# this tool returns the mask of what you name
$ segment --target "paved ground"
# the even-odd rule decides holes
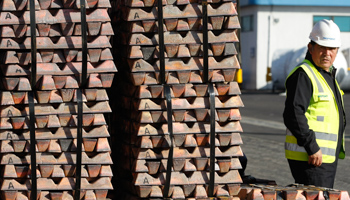
[[[244,143],[242,146],[243,151],[248,158],[248,163],[246,171],[245,171],[247,175],[251,175],[257,178],[275,180],[278,185],[284,186],[293,183],[294,181],[291,175],[287,161],[284,156],[284,140],[285,128],[283,122],[282,115],[284,107],[284,103],[285,97],[279,93],[263,92],[256,92],[242,91],[241,97],[245,107],[240,109],[242,118],[241,122],[243,129],[242,138]],[[350,191],[350,153],[348,150],[348,155],[344,160],[340,160],[334,188],[342,190]],[[346,148],[350,150],[350,93],[347,93],[344,98],[348,124],[346,131],[348,134],[346,141]]]

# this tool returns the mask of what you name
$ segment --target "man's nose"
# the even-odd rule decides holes
[[[330,48],[324,48],[323,51],[322,51],[324,55],[330,55],[332,51]]]

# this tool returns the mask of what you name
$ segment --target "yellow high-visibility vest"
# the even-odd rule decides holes
[[[308,121],[309,128],[315,131],[316,141],[322,152],[322,163],[332,163],[335,161],[336,151],[338,141],[339,123],[339,116],[338,107],[333,93],[331,89],[324,78],[313,65],[312,63],[305,59],[302,64],[293,69],[286,79],[300,67],[304,70],[310,79],[313,87],[313,92],[308,109],[305,113],[305,115]],[[287,128],[286,134],[285,147],[285,155],[287,159],[302,161],[308,161],[308,155],[304,147],[298,145],[297,140]],[[344,133],[343,135],[342,147],[338,156],[343,159],[345,155]],[[336,80],[337,89],[340,91],[342,102],[344,93],[340,88]]]

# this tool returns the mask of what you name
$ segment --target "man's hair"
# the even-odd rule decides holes
[[[313,40],[310,40],[310,44],[313,46],[316,44]]]

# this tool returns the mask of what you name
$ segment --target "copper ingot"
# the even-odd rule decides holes
[[[174,171],[181,171],[184,167],[186,160],[184,159],[180,159],[176,158],[178,159],[174,159],[172,165],[173,163],[173,167]]]
[[[17,195],[18,191],[3,191],[2,194],[2,198],[8,200],[15,200],[17,199]]]
[[[56,192],[50,191],[49,193],[51,200],[62,200],[63,194],[63,192]]]
[[[187,134],[185,137],[185,141],[183,145],[185,147],[197,147],[198,145],[195,138],[194,138],[192,134]]]
[[[54,169],[54,165],[39,165],[39,168],[41,173],[41,177],[48,178],[46,177],[50,177]]]
[[[175,146],[179,146],[177,147],[184,145],[185,139],[186,139],[186,135],[184,134],[175,134],[174,136],[174,140]]]
[[[160,162],[158,161],[146,161],[146,165],[148,168],[148,173],[151,174],[157,174],[160,166]]]
[[[148,197],[152,190],[152,186],[146,186],[140,185],[142,186],[136,186],[136,190],[139,197],[144,198]]]
[[[12,117],[11,119],[11,123],[13,127],[13,129],[22,129],[24,125],[25,121],[25,117]]]
[[[212,43],[211,45],[211,49],[213,53],[214,56],[219,56],[223,54],[225,47],[225,43]]]
[[[98,177],[101,169],[101,165],[88,165],[86,166],[88,171],[89,177]]]
[[[35,117],[36,123],[38,128],[42,128],[46,127],[47,124],[49,120],[49,115],[45,115],[39,116],[39,115]]]
[[[63,165],[63,167],[64,173],[66,177],[73,177],[75,175],[76,167],[73,165]]]
[[[43,152],[47,151],[48,148],[51,141],[52,140],[37,140],[37,147],[39,152]]]
[[[179,45],[179,48],[177,52],[177,57],[180,58],[187,58],[191,57],[189,49],[184,45]]]
[[[213,29],[216,30],[221,30],[223,25],[224,20],[224,16],[217,16],[215,17],[210,17],[211,24]]]
[[[27,142],[26,140],[12,140],[12,144],[13,146],[14,152],[23,152]]]
[[[197,168],[198,171],[202,171],[206,170],[206,167],[208,162],[208,158],[194,158],[195,164]]]
[[[91,138],[83,138],[83,142],[85,151],[88,152],[93,152],[95,148],[97,141],[97,139]]]

